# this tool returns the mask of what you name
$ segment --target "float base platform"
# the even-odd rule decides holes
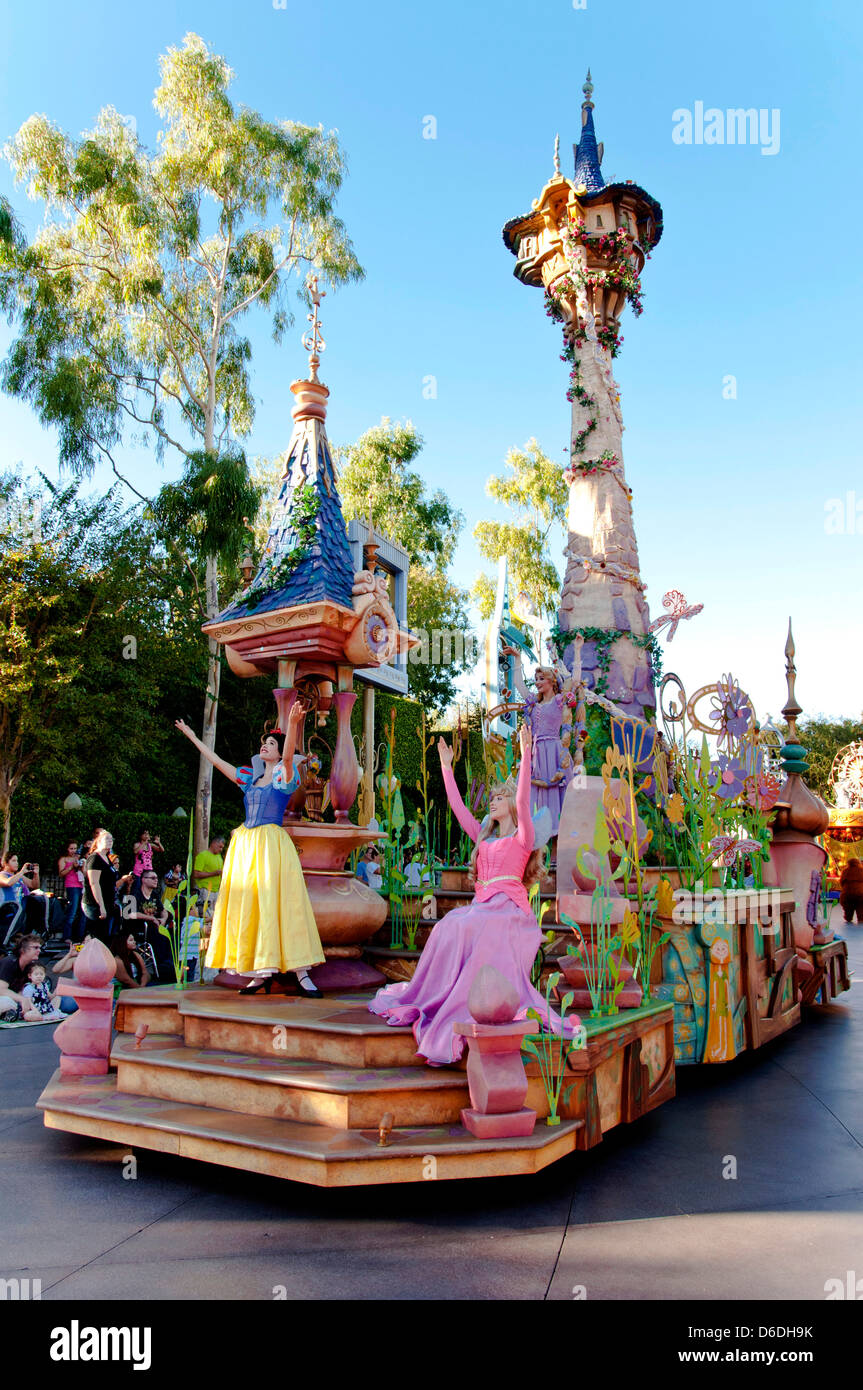
[[[234,992],[211,988],[126,990],[119,1003],[109,1074],[95,1077],[52,1077],[39,1100],[46,1126],[136,1148],[150,1149],[325,1187],[532,1174],[570,1153],[599,1143],[605,1130],[638,1117],[674,1094],[671,1007],[655,1003],[608,1020],[592,1021],[586,1049],[571,1053],[559,1125],[546,1125],[547,1099],[534,1062],[528,1064],[528,1105],[540,1115],[530,1136],[475,1138],[461,1124],[461,1110],[471,1106],[464,1064],[434,1069],[417,1057],[410,1028],[392,1028],[370,1013],[358,996],[312,1000],[282,996],[238,998]]]

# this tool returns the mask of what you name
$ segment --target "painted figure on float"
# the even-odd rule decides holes
[[[310,997],[322,997],[308,974],[308,967],[323,962],[325,958],[297,852],[281,823],[290,797],[300,783],[292,765],[298,732],[305,712],[300,703],[294,704],[288,717],[286,734],[277,729],[266,734],[251,767],[234,767],[206,747],[182,720],[175,725],[220,772],[242,788],[246,813],[244,824],[233,832],[227,853],[214,913],[206,966],[253,981],[238,992],[249,995],[262,988],[269,994],[273,977],[285,984],[287,971],[296,975],[301,991]]]
[[[465,806],[452,775],[453,750],[440,738],[438,748],[448,800],[458,821],[475,845],[471,861],[475,879],[475,895],[471,905],[449,912],[433,929],[412,979],[380,989],[368,1008],[395,1026],[412,1024],[418,1051],[431,1065],[442,1065],[458,1061],[464,1047],[464,1038],[453,1033],[453,1023],[469,1017],[468,998],[473,982],[484,965],[492,965],[514,985],[520,999],[516,1018],[525,1019],[528,1009],[536,1009],[554,1032],[572,1036],[579,1019],[567,1018],[563,1024],[531,983],[530,975],[541,941],[541,931],[529,904],[527,889],[538,878],[540,857],[535,826],[530,814],[531,734],[524,726],[520,736],[522,756],[517,785],[510,779],[491,788],[489,815],[480,824]]]

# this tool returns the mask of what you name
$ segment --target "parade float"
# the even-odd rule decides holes
[[[612,373],[625,304],[641,313],[640,274],[663,229],[660,205],[635,183],[604,183],[588,73],[573,177],[563,175],[556,145],[554,173],[529,211],[503,228],[520,282],[544,289],[546,311],[563,329],[572,411],[566,568],[557,623],[548,633],[511,605],[503,569],[485,651],[481,751],[472,753],[471,726],[453,730],[454,769],[468,810],[476,809],[492,779],[518,771],[517,727],[532,728],[531,775],[536,803],[553,820],[555,833],[529,900],[544,934],[531,977],[547,1007],[574,1024],[569,1038],[544,1030],[541,1009],[519,1018],[513,984],[491,967],[479,971],[455,1031],[469,1046],[460,1064],[425,1066],[410,1026],[391,1026],[367,1010],[373,981],[411,979],[431,930],[473,897],[467,850],[443,807],[430,804],[426,760],[434,742],[424,712],[418,717],[423,762],[416,819],[405,824],[394,721],[375,764],[369,730],[359,753],[350,730],[355,674],[390,664],[413,640],[378,567],[371,527],[359,569],[345,528],[325,425],[328,390],[318,379],[320,339],[315,288],[309,377],[293,384],[295,426],[264,554],[246,589],[208,629],[240,677],[274,679],[275,714],[282,728],[298,700],[323,756],[309,757],[284,822],[300,856],[328,961],[313,972],[325,998],[243,997],[214,983],[172,985],[122,992],[110,1044],[110,966],[98,941],[82,949],[70,989],[83,1007],[56,1030],[63,1059],[39,1101],[48,1127],[324,1186],[530,1173],[599,1142],[611,1128],[634,1121],[674,1097],[676,1065],[727,1063],[797,1025],[805,1002],[829,1002],[847,988],[846,948],[826,923],[824,890],[826,806],[807,788],[805,751],[798,739],[793,638],[786,640],[786,737],[779,748],[738,681],[727,673],[688,696],[675,674],[660,677],[659,631],[670,644],[681,622],[701,612],[674,590],[665,596],[666,616],[651,621],[639,568],[630,488],[623,468],[621,398]],[[378,840],[383,845],[382,893],[358,881],[351,865],[359,849]],[[364,782],[362,826],[350,820],[361,778]],[[524,660],[540,661],[534,688],[521,668]],[[335,716],[334,739],[321,732]]]

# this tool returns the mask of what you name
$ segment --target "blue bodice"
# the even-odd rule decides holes
[[[244,767],[237,770],[237,781],[243,788],[245,811],[245,827],[251,829],[267,825],[281,826],[289,799],[300,783],[296,773],[290,781],[285,778],[282,764],[278,764],[275,770],[272,783],[261,786],[252,781],[253,773],[251,768]]]
[[[249,829],[271,824],[281,826],[289,795],[270,785],[263,787],[251,786],[244,791],[245,815],[244,825]]]

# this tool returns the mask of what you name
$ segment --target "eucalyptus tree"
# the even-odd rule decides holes
[[[430,493],[423,477],[411,466],[422,450],[423,439],[411,422],[394,422],[386,418],[363,433],[355,443],[338,449],[339,489],[345,519],[371,520],[376,531],[401,545],[409,556],[408,599],[408,625],[426,638],[416,657],[408,662],[409,694],[428,707],[443,710],[456,698],[455,678],[472,666],[472,653],[465,594],[448,575],[465,519],[440,488]]]
[[[488,559],[497,562],[503,555],[507,557],[515,591],[527,593],[539,615],[547,616],[555,611],[559,600],[561,580],[555,565],[548,557],[549,537],[556,526],[566,528],[568,488],[562,468],[543,453],[536,439],[530,439],[523,449],[509,449],[505,461],[507,473],[490,477],[485,485],[488,495],[502,503],[515,515],[513,520],[491,520],[478,522],[473,534],[480,552]],[[482,618],[489,618],[494,607],[496,582],[486,574],[479,574],[470,595],[478,603]]]
[[[307,301],[306,278],[312,270],[332,286],[363,274],[333,206],[346,169],[336,134],[290,121],[271,122],[228,97],[233,72],[192,33],[160,58],[161,80],[153,100],[163,124],[155,154],[141,145],[133,121],[103,108],[92,131],[74,140],[43,115],[29,117],[6,148],[14,173],[46,210],[45,224],[18,258],[17,284],[19,327],[3,369],[4,389],[31,402],[43,424],[56,428],[61,466],[88,475],[101,457],[120,475],[116,455],[120,444],[152,445],[159,459],[172,454],[184,463],[180,482],[154,503],[174,542],[204,563],[202,608],[208,619],[219,612],[219,562],[225,538],[239,531],[258,501],[238,442],[253,429],[252,343],[243,326],[253,307],[265,310],[277,342],[293,319],[288,306],[292,287]],[[201,740],[214,746],[220,674],[219,648],[211,641]],[[211,792],[211,765],[202,757],[196,799],[198,836],[206,842]]]
[[[9,201],[0,195],[0,309],[12,309],[15,303],[16,261],[24,245],[23,233]]]

